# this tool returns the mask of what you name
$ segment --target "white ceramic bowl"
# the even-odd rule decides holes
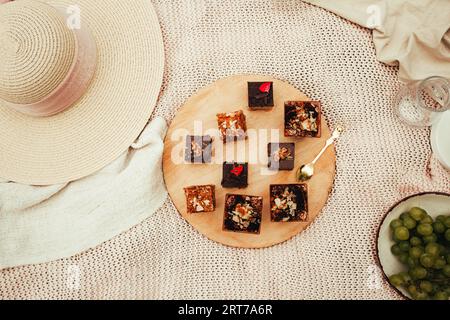
[[[433,125],[431,129],[431,143],[433,151],[438,159],[447,170],[450,170],[450,111],[445,111],[442,115],[436,124]]]
[[[378,232],[377,245],[378,260],[386,279],[391,275],[406,271],[405,267],[391,252],[391,246],[395,243],[391,237],[390,224],[393,220],[398,218],[403,212],[408,211],[414,207],[418,207],[422,208],[428,212],[428,214],[434,218],[440,215],[446,215],[450,214],[450,194],[429,192],[430,193],[422,193],[405,198],[393,206],[387,213],[382,221]],[[394,287],[394,289],[404,297],[411,298],[405,290]]]

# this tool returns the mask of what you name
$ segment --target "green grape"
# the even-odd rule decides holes
[[[410,255],[407,259],[407,260],[406,264],[411,268],[416,266],[419,265],[419,259],[415,258],[412,258]]]
[[[437,221],[433,223],[433,228],[434,232],[439,233],[437,234],[441,234],[444,233],[446,229],[445,225],[441,222],[439,221]]]
[[[446,264],[442,269],[442,273],[445,277],[450,278],[450,265],[448,264]]]
[[[443,222],[447,228],[450,228],[450,216],[447,216]]]
[[[420,262],[424,268],[430,268],[434,265],[435,261],[435,257],[429,254],[425,253],[420,257]]]
[[[403,220],[406,218],[411,218],[410,214],[408,213],[410,212],[404,212],[400,215],[400,219]]]
[[[436,293],[433,297],[434,300],[441,300],[443,301],[448,300],[449,296],[445,291],[440,291]]]
[[[417,232],[421,235],[424,236],[428,236],[432,234],[433,232],[433,227],[429,224],[424,224],[420,223],[417,228]]]
[[[397,239],[395,235],[395,228],[392,232],[392,238],[394,242],[398,244],[401,240]]]
[[[389,278],[390,283],[396,287],[400,287],[405,283],[402,276],[398,274],[396,275],[394,275]]]
[[[402,280],[406,283],[404,284],[409,284],[412,280],[411,276],[406,272],[402,272],[398,274],[404,279]]]
[[[402,241],[407,240],[408,240],[410,235],[409,236],[409,231],[406,227],[402,226],[394,229],[394,234],[395,238]]]
[[[411,246],[420,246],[422,244],[422,240],[418,237],[416,236],[414,236],[410,238],[410,242]]]
[[[408,253],[406,253],[402,252],[399,256],[398,258],[400,259],[398,260],[404,264],[407,264],[408,258],[409,257]]]
[[[433,290],[431,291],[436,292],[440,291],[440,285],[435,282],[432,283]]]
[[[422,282],[421,280],[419,286],[421,290],[427,293],[431,293],[433,290],[433,286],[431,282],[429,281],[423,280]]]
[[[448,300],[450,296],[450,215],[439,215],[435,220],[423,209],[416,207],[407,212],[402,213],[399,218],[392,221],[390,226],[395,244],[391,246],[391,252],[403,264],[407,266],[408,271],[394,275],[389,278],[391,284],[397,287],[401,287],[405,288],[413,299],[420,300],[427,300],[431,299],[442,300]]]
[[[390,224],[391,229],[393,230],[398,227],[403,226],[403,222],[399,219],[394,219]]]
[[[402,219],[403,220],[403,224],[407,229],[411,230],[415,228],[417,224],[417,222],[415,220],[410,217],[404,217],[406,218]]]
[[[429,297],[428,293],[422,291],[418,291],[415,296],[415,300],[427,300]]]
[[[423,237],[423,241],[427,244],[437,242],[438,238],[437,238],[436,234],[432,233],[434,234],[428,235],[430,236],[425,236]]]
[[[411,247],[409,251],[409,255],[413,258],[419,259],[424,252],[424,249],[421,247]]]
[[[415,207],[409,211],[410,215],[414,220],[419,221],[427,215],[427,212],[421,208]]]
[[[443,268],[446,264],[446,260],[440,257],[437,257],[433,265],[433,268],[438,270],[443,269]]]
[[[431,255],[438,256],[440,253],[441,249],[439,244],[435,243],[428,243],[425,247],[425,252]]]
[[[409,271],[410,276],[414,279],[422,279],[426,278],[427,274],[428,274],[426,269],[422,267],[418,266],[411,268]]]
[[[450,229],[447,229],[445,233],[445,239],[448,241],[450,241]]]
[[[409,252],[410,246],[409,242],[407,241],[400,241],[398,245],[401,251],[404,252]]]
[[[427,215],[419,221],[421,222],[419,223],[432,224],[433,222],[433,218],[431,216]]]
[[[407,288],[408,293],[412,296],[414,297],[417,294],[418,290],[416,285],[411,284],[411,286],[410,284]]]
[[[391,248],[391,251],[393,255],[398,256],[402,253],[402,252],[398,244],[394,244]]]

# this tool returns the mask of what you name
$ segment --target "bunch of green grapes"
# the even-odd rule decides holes
[[[389,277],[390,283],[399,288],[404,288],[414,300],[448,300],[450,296],[450,215],[444,216],[445,215],[438,216],[435,220],[423,209],[416,207],[409,211],[401,214],[400,218],[392,221],[390,226],[395,243],[391,248],[391,252],[406,266],[408,271],[393,275]]]

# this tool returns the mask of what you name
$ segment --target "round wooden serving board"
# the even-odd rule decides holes
[[[317,216],[327,202],[335,177],[335,149],[330,147],[316,165],[316,174],[308,183],[309,222],[271,222],[269,204],[270,200],[269,189],[270,184],[283,184],[296,183],[295,171],[268,172],[267,167],[267,143],[272,142],[296,142],[295,168],[303,164],[312,161],[330,136],[330,131],[324,118],[322,118],[322,138],[285,138],[283,133],[284,123],[284,102],[291,100],[310,100],[304,94],[290,84],[270,77],[257,75],[239,75],[222,79],[203,89],[189,99],[179,111],[172,122],[165,140],[163,163],[164,176],[168,191],[175,205],[183,217],[197,230],[210,239],[228,246],[243,248],[264,248],[286,241],[304,230]],[[240,194],[256,196],[263,196],[263,216],[259,235],[223,231],[224,203],[226,194]],[[229,143],[224,146],[217,134],[217,113],[229,112],[242,110],[246,114],[249,140]],[[216,186],[216,211],[212,213],[187,214],[184,186],[212,184]],[[210,134],[214,136],[212,164],[189,164],[184,162],[184,152],[185,140],[187,134],[194,135]],[[247,82],[256,82],[273,81],[275,107],[269,111],[252,111],[247,107],[248,103]],[[221,185],[223,160],[230,161],[249,162],[249,186],[244,189],[224,189]],[[271,129],[277,129],[279,134],[274,136]]]

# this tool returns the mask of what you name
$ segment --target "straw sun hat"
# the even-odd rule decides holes
[[[126,151],[145,126],[154,108],[161,88],[164,65],[164,57],[162,35],[154,8],[149,0],[38,0],[17,0],[0,4],[0,178],[16,182],[35,185],[45,185],[63,183],[84,177],[102,168]]]

